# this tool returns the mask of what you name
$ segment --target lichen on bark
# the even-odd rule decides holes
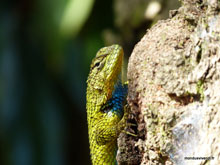
[[[137,134],[137,137],[122,133],[118,140],[119,148],[117,156],[118,164],[220,164],[220,110],[220,79],[220,2],[216,0],[182,0],[182,5],[178,10],[172,11],[170,19],[160,21],[152,27],[135,47],[129,60],[128,69],[129,92],[128,97],[128,102],[131,108],[131,113],[129,121],[136,123],[136,127],[128,128]],[[199,157],[202,159],[190,160],[186,157]]]

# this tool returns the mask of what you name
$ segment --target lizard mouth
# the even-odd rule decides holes
[[[113,50],[111,50],[111,54],[109,54],[106,60],[106,67],[105,69],[110,71],[106,78],[106,80],[113,81],[115,82],[119,75],[121,70],[123,58],[123,53],[124,55],[122,47],[118,45],[113,45],[110,47],[109,48]]]
[[[105,73],[109,73],[105,76],[107,77],[103,77],[104,79],[105,87],[107,87],[106,91],[108,91],[107,97],[110,98],[112,96],[112,92],[114,88],[114,86],[116,82],[119,78],[121,71],[122,67],[123,55],[124,55],[122,47],[118,45],[111,45],[113,46],[109,47],[111,49],[110,53],[111,52],[106,59],[106,68],[104,68],[107,72],[107,70],[110,71]]]

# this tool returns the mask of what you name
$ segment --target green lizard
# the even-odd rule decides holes
[[[102,48],[97,52],[96,56],[93,60],[91,65],[90,72],[87,82],[87,106],[87,115],[89,135],[90,149],[91,159],[93,165],[101,165],[106,164],[111,165],[116,164],[117,140],[118,135],[124,128],[126,124],[126,120],[128,115],[127,109],[125,105],[127,94],[127,85],[120,82],[119,76],[121,71],[123,59],[123,50],[121,46],[117,45],[113,45],[111,46]]]

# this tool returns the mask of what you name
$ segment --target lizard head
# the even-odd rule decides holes
[[[89,88],[95,92],[95,90],[100,92],[101,95],[105,95],[106,99],[110,98],[111,97],[114,86],[115,83],[120,73],[122,65],[123,57],[123,50],[121,46],[117,45],[114,45],[106,47],[100,49],[97,53],[91,64],[90,71],[90,73],[87,81],[88,87]]]

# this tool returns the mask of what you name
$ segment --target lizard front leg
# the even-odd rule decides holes
[[[124,114],[122,118],[116,113],[108,112],[110,113],[104,114],[104,116],[97,124],[94,128],[95,133],[96,141],[98,145],[104,145],[109,142],[114,141],[116,140],[121,131],[125,128],[127,119],[128,117],[128,107],[126,106],[122,109],[124,109]]]

